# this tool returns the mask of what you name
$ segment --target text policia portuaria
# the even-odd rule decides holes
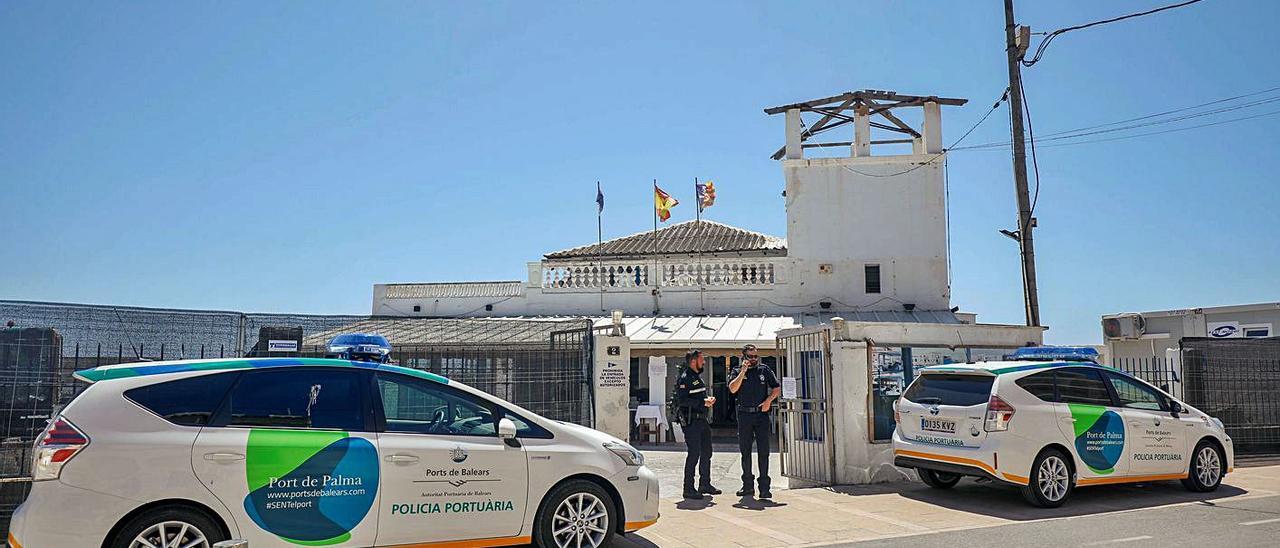
[[[441,503],[404,503],[392,505],[392,515],[434,514],[443,513],[499,512],[511,511],[515,508],[511,501],[497,500],[487,500],[485,501],[451,502]]]

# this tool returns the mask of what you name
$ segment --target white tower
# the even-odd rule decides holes
[[[965,105],[964,99],[900,95],[894,92],[868,90],[765,109],[766,114],[786,114],[786,145],[773,156],[781,160],[786,183],[787,245],[791,276],[792,303],[812,309],[887,311],[933,311],[950,309],[944,164],[946,159],[941,137],[940,105]],[[813,136],[841,126],[853,126],[852,141],[815,143],[808,140]],[[847,156],[805,159],[804,150],[833,147],[850,151]],[[919,131],[895,115],[895,109],[922,108]],[[910,145],[910,154],[872,155],[873,145]],[[896,138],[872,140],[872,128],[900,135]],[[816,118],[806,126],[801,117],[808,112]]]

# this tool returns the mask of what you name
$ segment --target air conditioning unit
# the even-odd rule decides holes
[[[1145,332],[1145,320],[1140,314],[1132,313],[1125,313],[1101,320],[1105,339],[1140,339]]]

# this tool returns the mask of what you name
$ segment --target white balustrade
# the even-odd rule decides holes
[[[567,262],[543,263],[541,276],[543,289],[560,290],[615,288],[641,288],[653,286],[651,271],[656,267],[658,271],[657,283],[663,287],[737,287],[770,286],[781,282],[780,268],[774,260],[757,258],[738,259],[711,259],[680,261],[639,261]]]

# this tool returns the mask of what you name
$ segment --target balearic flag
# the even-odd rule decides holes
[[[671,217],[670,209],[680,203],[676,199],[656,186],[654,186],[655,194],[655,207],[659,220],[665,222]]]
[[[714,183],[709,180],[704,183],[698,183],[696,190],[697,190],[698,207],[700,211],[712,206],[715,202],[716,196]]]

